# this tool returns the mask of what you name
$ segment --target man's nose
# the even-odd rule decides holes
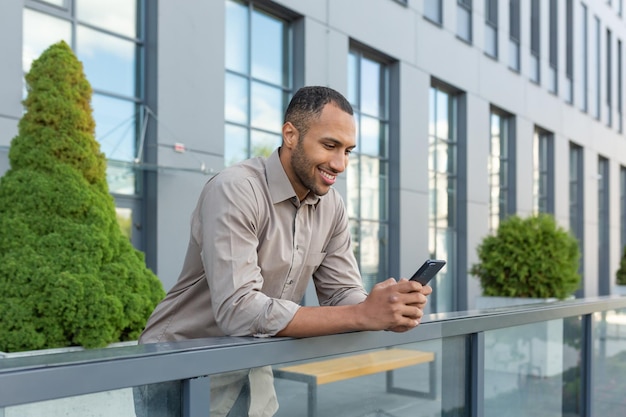
[[[348,155],[342,152],[342,153],[337,152],[333,157],[330,162],[330,166],[335,172],[340,173],[344,171],[348,163]]]

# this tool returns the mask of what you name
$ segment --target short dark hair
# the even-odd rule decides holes
[[[329,103],[332,103],[348,114],[353,115],[353,109],[350,103],[342,94],[331,88],[322,86],[308,86],[301,88],[295,93],[290,102],[285,113],[284,122],[291,122],[299,132],[300,136],[299,140],[302,139],[308,130],[312,119],[319,117],[324,106]]]

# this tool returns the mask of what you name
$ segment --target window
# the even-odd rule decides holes
[[[424,0],[424,17],[434,23],[441,25],[442,23],[442,0]]]
[[[281,132],[284,110],[292,93],[291,60],[291,35],[286,17],[280,17],[256,8],[255,3],[244,3],[232,0],[226,0],[226,13],[225,60],[226,64],[225,83],[225,132],[224,163],[229,165],[253,156],[267,156],[281,144]]]
[[[595,52],[594,59],[595,63],[594,67],[595,82],[594,107],[594,117],[599,121],[601,117],[601,101],[600,97],[602,89],[601,88],[601,36],[600,21],[598,17],[594,15],[594,42]]]
[[[499,109],[492,107],[490,114],[490,138],[488,170],[489,178],[489,231],[496,232],[500,222],[510,214],[515,213],[515,192],[514,188],[515,180],[515,159],[514,152],[515,140],[514,136],[515,128],[515,121],[513,116]]]
[[[612,34],[611,30],[607,29],[606,32],[606,102],[607,124],[610,128],[612,125],[612,62]]]
[[[473,42],[472,41],[472,0],[457,0],[457,36],[461,39],[469,43]]]
[[[584,269],[584,261],[583,257],[584,253],[584,176],[583,153],[583,148],[573,143],[570,143],[569,152],[569,219],[570,229],[572,233],[577,239],[581,256],[579,266],[579,274],[583,275]],[[581,287],[576,295],[579,297],[584,297],[584,280],[581,280]]]
[[[539,0],[531,0],[531,18],[530,22],[531,34],[531,43],[530,47],[531,55],[531,70],[530,79],[536,83],[540,83],[540,4]]]
[[[626,167],[622,166],[620,168],[620,246],[622,249],[620,252],[620,257],[626,245]]]
[[[455,309],[455,291],[454,278],[458,270],[458,220],[457,215],[459,208],[458,156],[459,140],[459,113],[460,95],[447,87],[435,84],[430,88],[429,105],[429,230],[429,248],[430,256],[434,258],[446,259],[448,263],[445,273],[441,272],[435,277],[433,285],[436,290],[433,294],[431,309],[435,312],[451,311]]]
[[[620,39],[617,42],[617,105],[618,129],[618,133],[623,133],[623,77],[622,70],[623,72],[622,55],[622,43]]]
[[[610,257],[609,256],[610,252],[609,217],[610,213],[609,206],[610,199],[609,190],[609,160],[599,155],[598,162],[598,256],[599,295],[610,295],[611,280],[609,274]]]
[[[553,134],[536,126],[533,141],[533,207],[535,213],[554,213],[554,153]]]
[[[568,103],[572,104],[574,99],[573,89],[574,87],[574,48],[573,7],[573,0],[566,0],[565,6],[566,8],[565,18],[566,32],[565,37],[566,35],[566,63],[565,74],[566,78],[565,93],[565,98]]]
[[[93,113],[96,123],[96,138],[108,160],[107,177],[111,194],[134,195],[138,193],[139,184],[133,161],[143,155],[138,155],[138,128],[143,112],[139,71],[141,64],[137,57],[142,56],[143,40],[139,38],[141,30],[138,20],[138,2],[120,3],[120,7],[105,7],[92,2],[77,1],[70,7],[68,0],[50,2],[67,9],[52,8],[37,2],[27,1],[23,19],[23,71],[28,73],[32,61],[53,43],[63,39],[70,45],[83,65],[85,74],[94,91],[92,101]],[[47,28],[42,32],[41,27]]]
[[[624,249],[626,246],[626,167],[622,166],[620,168],[620,247],[623,249],[620,251],[620,255],[622,254]]]
[[[581,52],[581,58],[580,62],[581,66],[581,86],[580,90],[582,94],[581,110],[588,113],[589,107],[589,90],[588,92],[589,66],[588,62],[589,54],[588,42],[589,38],[588,33],[588,18],[587,5],[581,4],[581,24],[582,32],[581,39],[582,43]]]
[[[497,58],[498,56],[498,0],[486,0],[485,27],[485,53],[490,56]]]
[[[521,63],[520,62],[520,6],[519,0],[510,0],[509,3],[509,67],[515,71],[519,72]]]
[[[555,94],[558,92],[558,17],[557,0],[550,0],[549,7],[549,74],[548,87],[549,91]]]
[[[357,127],[357,146],[350,155],[350,161],[347,171],[347,207],[354,250],[365,286],[368,291],[377,283],[389,277],[388,259],[389,227],[388,221],[389,169],[389,77],[387,65],[380,60],[355,48],[351,48],[348,59],[348,98],[354,108]]]
[[[25,0],[23,14],[22,65],[24,73],[29,71],[33,60],[52,44],[64,39],[82,63],[85,76],[93,88],[92,103],[93,115],[96,124],[95,137],[107,159],[107,180],[109,189],[115,200],[118,221],[124,232],[138,249],[145,250],[147,238],[142,235],[142,229],[149,233],[151,221],[141,217],[145,198],[152,198],[144,177],[136,161],[154,163],[149,156],[141,154],[146,142],[154,143],[156,139],[144,130],[149,112],[144,92],[146,88],[145,69],[146,52],[144,48],[145,18],[151,5],[142,1],[116,2],[116,8],[102,2],[74,0],[53,0],[39,1]],[[157,268],[153,253],[146,250],[146,261],[151,268]],[[143,223],[145,227],[141,228],[131,226]]]

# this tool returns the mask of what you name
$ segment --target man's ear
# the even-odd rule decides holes
[[[285,147],[291,149],[296,146],[299,138],[299,132],[291,122],[287,122],[283,124],[282,130],[283,142]]]

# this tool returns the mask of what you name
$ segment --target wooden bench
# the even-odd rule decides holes
[[[320,385],[383,372],[386,372],[386,386],[387,392],[428,398],[435,398],[436,394],[435,385],[435,353],[406,349],[391,348],[383,350],[289,366],[274,369],[275,377],[308,383],[308,417],[317,417],[317,386]],[[406,389],[394,386],[393,377],[393,371],[397,369],[425,363],[429,363],[429,392]]]

